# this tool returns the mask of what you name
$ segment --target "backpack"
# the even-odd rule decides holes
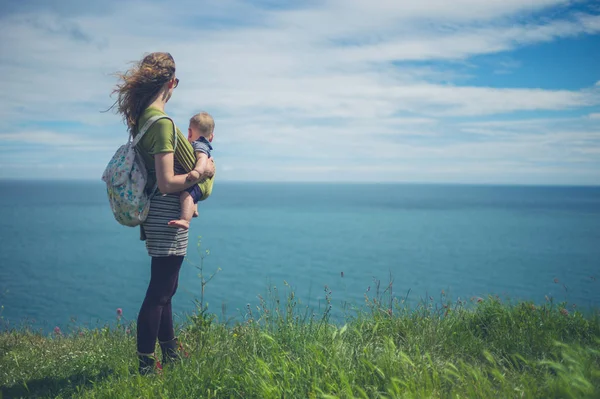
[[[174,136],[174,150],[177,145],[177,131],[174,123],[168,116],[160,115],[149,119],[139,131],[135,138],[130,135],[127,143],[121,146],[116,152],[108,164],[102,175],[102,180],[106,183],[109,202],[115,218],[121,225],[132,227],[138,226],[144,222],[148,214],[151,199],[157,191],[158,183],[154,185],[150,195],[146,194],[147,170],[143,160],[140,156],[136,146],[153,123],[160,119],[168,119],[173,122]]]

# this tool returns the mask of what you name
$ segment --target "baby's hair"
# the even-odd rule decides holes
[[[202,136],[207,136],[214,132],[215,124],[214,120],[211,115],[206,112],[200,112],[192,117],[190,120],[190,126],[193,126],[197,128]]]

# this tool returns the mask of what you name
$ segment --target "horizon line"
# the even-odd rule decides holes
[[[244,184],[310,184],[321,185],[325,184],[344,185],[425,185],[468,186],[508,186],[531,187],[570,187],[593,188],[600,188],[600,183],[596,184],[551,183],[530,183],[508,182],[471,182],[449,181],[444,182],[440,181],[435,182],[421,181],[383,181],[361,182],[341,180],[313,181],[296,180],[292,181],[286,180],[241,180],[221,179],[219,183]],[[101,179],[89,178],[33,178],[29,177],[23,178],[14,178],[0,177],[0,182],[25,182],[29,183],[36,182],[96,182],[100,184],[104,184]]]

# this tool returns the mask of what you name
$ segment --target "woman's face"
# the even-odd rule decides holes
[[[178,85],[179,83],[179,79],[175,76],[169,80],[168,83],[168,88],[167,97],[165,101],[166,102],[168,102],[170,99],[174,90]]]

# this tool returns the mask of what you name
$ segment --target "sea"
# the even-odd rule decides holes
[[[217,319],[232,324],[258,314],[262,297],[273,305],[278,297],[282,305],[293,290],[299,313],[321,315],[331,305],[332,322],[340,322],[365,306],[365,298],[388,289],[386,294],[413,308],[430,301],[439,302],[442,295],[453,301],[475,302],[493,295],[506,301],[563,302],[582,311],[596,309],[600,303],[600,187],[397,184],[286,183],[216,182],[212,196],[199,204],[200,216],[192,221],[188,254],[181,271],[179,289],[173,300],[177,323],[184,323],[197,309],[200,298]],[[137,229],[118,225],[111,212],[102,181],[0,181],[0,329],[27,328],[49,333],[57,326],[63,330],[97,327],[116,323],[118,308],[123,310],[122,323],[135,320],[149,281],[151,263]],[[203,297],[200,264],[206,284]]]

